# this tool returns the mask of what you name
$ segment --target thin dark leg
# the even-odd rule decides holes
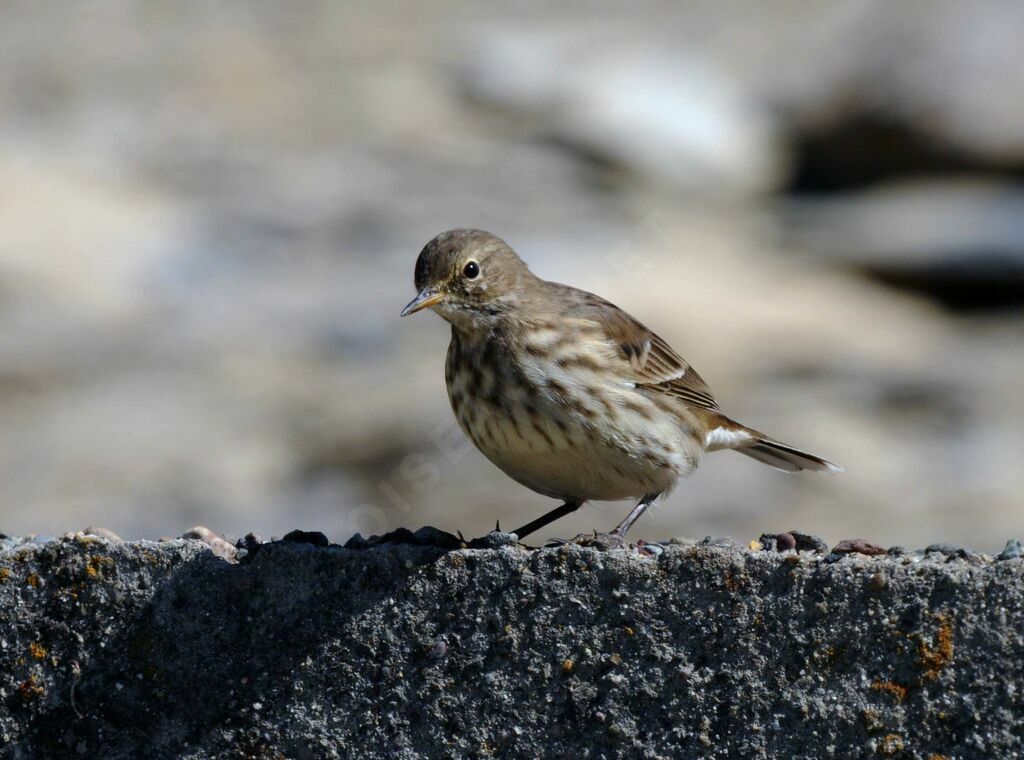
[[[582,505],[583,501],[577,502],[569,501],[521,527],[521,528],[511,531],[521,539],[530,534],[546,526],[552,522],[574,512]]]
[[[646,496],[637,504],[620,524],[613,530],[613,534],[623,537],[630,528],[648,508],[659,495],[655,494]]]

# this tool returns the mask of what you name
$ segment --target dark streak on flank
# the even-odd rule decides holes
[[[554,448],[554,441],[550,436],[536,420],[531,419],[531,423],[534,430],[542,436],[550,448]]]
[[[586,405],[577,397],[570,397],[568,400],[568,404],[569,408],[580,416],[588,420],[593,420],[597,417],[597,413],[592,409]]]
[[[467,366],[470,377],[471,392],[478,396],[483,382],[483,378],[481,369],[478,363],[472,361],[468,361]]]
[[[569,394],[567,388],[560,382],[550,378],[545,379],[545,385],[560,403],[564,403]]]
[[[509,418],[512,423],[515,433],[520,440],[526,441],[529,446],[529,441],[523,434],[518,415],[512,413]]]
[[[614,405],[601,390],[601,389],[595,386],[588,386],[587,391],[588,395],[598,400],[602,404],[609,415],[617,416],[617,410]]]
[[[561,356],[556,359],[557,366],[564,369],[587,369],[596,372],[601,370],[601,364],[596,358],[588,354],[577,354],[568,356]]]
[[[647,405],[631,400],[624,401],[624,406],[627,410],[640,416],[648,422],[652,422],[653,420],[652,410]]]

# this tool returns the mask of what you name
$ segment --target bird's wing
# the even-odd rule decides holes
[[[678,398],[689,404],[714,411],[720,411],[710,389],[700,376],[666,341],[621,309],[593,294],[576,291],[583,297],[576,299],[579,306],[576,315],[600,325],[607,339],[616,346],[624,363],[624,368],[638,386]]]

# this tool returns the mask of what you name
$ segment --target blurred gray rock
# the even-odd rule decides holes
[[[914,182],[871,192],[823,200],[792,201],[786,204],[790,231],[796,244],[890,284],[923,294],[957,310],[993,310],[1024,307],[1024,194],[1017,187],[978,182]]]
[[[464,72],[465,84],[473,97],[522,114],[538,134],[603,160],[661,181],[712,197],[756,194],[775,187],[781,179],[781,157],[775,146],[776,130],[769,115],[725,68],[685,53],[676,45],[658,44],[639,45],[622,40],[619,28],[554,24],[555,28],[522,33],[506,28],[482,35]]]
[[[426,239],[449,226],[482,226],[506,237],[541,275],[592,290],[626,308],[669,340],[705,377],[731,415],[846,466],[842,478],[787,477],[730,454],[716,455],[638,526],[637,538],[680,534],[756,536],[773,527],[797,525],[829,542],[863,534],[917,547],[948,538],[995,554],[1019,527],[1024,468],[1022,316],[1011,308],[951,312],[916,278],[975,283],[986,298],[1013,272],[997,259],[1020,250],[1019,201],[1012,190],[1022,175],[1022,5],[1014,0],[784,3],[579,3],[525,6],[395,3],[187,4],[187,10],[153,2],[68,4],[0,3],[0,428],[0,531],[60,535],[70,525],[104,525],[126,538],[178,535],[191,525],[270,536],[315,525],[330,540],[386,534],[410,520],[470,536],[535,518],[553,504],[516,486],[467,444],[452,419],[442,381],[447,327],[431,316],[399,321],[396,313],[411,297],[413,260]],[[551,530],[557,536],[606,529],[621,519],[626,505],[589,505]],[[797,221],[780,211],[780,196],[809,188],[824,204]]]

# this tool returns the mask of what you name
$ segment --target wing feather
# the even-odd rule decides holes
[[[720,410],[707,385],[697,372],[663,339],[624,311],[598,296],[561,285],[568,292],[562,302],[572,304],[569,310],[572,317],[585,319],[598,325],[608,341],[616,345],[630,378],[639,387],[678,398],[689,404],[716,412]]]

